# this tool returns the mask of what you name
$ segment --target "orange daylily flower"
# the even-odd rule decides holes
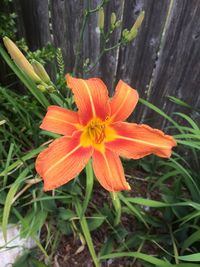
[[[44,118],[40,128],[45,130],[64,135],[56,140],[46,149],[40,153],[36,161],[36,169],[39,174],[44,180],[44,191],[51,190],[68,182],[79,174],[88,162],[91,157],[95,176],[104,188],[112,192],[131,189],[125,179],[124,172],[119,156],[136,159],[152,154],[162,157],[170,157],[172,147],[176,145],[176,141],[170,136],[157,129],[153,129],[147,125],[124,122],[132,112],[136,105],[139,97],[137,91],[133,89],[121,80],[118,83],[115,94],[110,100],[108,96],[108,91],[105,84],[99,78],[94,78],[87,80],[73,78],[68,74],[66,77],[68,86],[71,88],[78,108],[78,112],[76,112],[56,106],[49,106],[46,116]]]

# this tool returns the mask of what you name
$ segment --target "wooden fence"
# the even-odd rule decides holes
[[[141,97],[148,100],[170,115],[175,110],[181,110],[169,101],[167,97],[169,95],[178,97],[194,107],[200,108],[200,0],[112,0],[105,6],[105,12],[106,26],[109,22],[111,13],[116,12],[118,19],[122,20],[123,29],[126,28],[130,29],[133,23],[141,10],[145,10],[145,19],[137,37],[133,42],[124,47],[118,48],[106,54],[101,60],[96,69],[88,75],[101,77],[109,87],[111,93],[118,80],[122,79],[138,90]],[[63,54],[66,65],[66,72],[71,72],[75,59],[75,49],[79,36],[82,23],[83,13],[89,0],[17,0],[13,2],[13,9],[18,15],[18,37],[25,37],[28,43],[29,47],[33,50],[43,46],[50,42],[62,49]],[[97,25],[97,14],[95,13],[90,18],[85,30],[82,49],[83,59],[90,58],[91,63],[95,61],[100,52],[101,46],[101,40]],[[157,127],[164,126],[164,120],[160,118],[157,114],[139,104],[134,115],[134,120],[142,122],[150,120],[153,125]],[[118,41],[122,33],[120,29],[117,29],[113,36],[111,45]],[[187,110],[190,115],[196,118],[199,116],[198,112]],[[96,6],[102,1],[98,0],[91,0],[92,7]],[[78,73],[81,77],[81,68],[79,65]],[[185,111],[182,107],[181,111]]]

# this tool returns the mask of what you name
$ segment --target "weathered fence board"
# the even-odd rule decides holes
[[[170,115],[175,107],[166,98],[167,95],[172,95],[181,98],[193,106],[197,107],[200,106],[200,96],[199,92],[200,80],[200,4],[199,0],[112,0],[105,5],[105,29],[108,29],[111,13],[115,12],[117,16],[122,22],[122,30],[125,28],[130,29],[141,10],[145,10],[145,18],[141,28],[137,37],[133,42],[124,47],[118,48],[104,55],[96,67],[90,72],[85,74],[85,77],[98,76],[102,78],[106,83],[111,93],[119,79],[124,80],[139,91],[141,97],[147,99],[162,109]],[[49,42],[62,49],[63,54],[66,66],[66,72],[72,72],[75,61],[75,53],[81,29],[84,10],[90,5],[93,10],[102,1],[98,0],[91,1],[87,0],[16,0],[13,4],[13,11],[18,12],[18,37],[24,34],[31,49],[34,50],[41,47]],[[83,42],[80,47],[82,57],[77,68],[77,76],[83,76],[82,67],[85,60],[89,57],[91,66],[95,63],[102,49],[102,39],[99,32],[98,25],[98,13],[93,13],[87,23],[83,37]],[[153,126],[159,126],[164,125],[164,122],[158,119],[158,115],[139,104],[132,118],[133,119],[139,121],[151,120]],[[120,28],[113,33],[109,46],[116,44],[120,40],[122,32]],[[193,116],[199,116],[199,113],[193,113]]]
[[[197,0],[183,0],[173,1],[173,4],[170,16],[159,57],[156,67],[155,76],[152,83],[152,89],[149,98],[150,101],[159,107],[164,109],[170,115],[174,109],[174,105],[170,101],[166,101],[166,96],[170,95],[178,97],[186,101],[193,106],[200,106],[200,2]],[[150,118],[154,117],[155,123],[156,125],[160,124],[157,116],[151,112],[148,112],[146,116]],[[178,110],[177,106],[175,110]]]
[[[75,0],[73,1],[51,0],[51,9],[52,31],[55,47],[60,47],[62,50],[66,66],[66,71],[71,72],[74,64],[75,58],[75,51],[79,36],[81,25],[83,14],[83,1]]]
[[[49,42],[51,42],[49,23],[48,1],[49,0],[20,0],[20,2],[22,14],[24,25],[26,37],[26,39],[30,48],[30,49],[35,50],[44,46]]]
[[[98,22],[98,15],[97,13],[93,13],[89,18],[85,28],[85,32],[84,36],[82,49],[83,53],[83,61],[84,63],[87,59],[91,60],[89,62],[88,67],[92,66],[95,62],[101,48],[101,44],[100,35],[99,29],[97,28]],[[85,78],[93,76],[93,77],[98,75],[99,73],[99,64],[97,64],[96,68],[89,73],[85,73]],[[96,8],[99,3],[99,0],[95,0],[91,2],[91,4],[90,8],[92,9]],[[88,1],[86,0],[84,2],[84,9],[88,9]]]
[[[142,0],[138,1],[126,1],[125,4],[123,20],[123,28],[128,28],[129,30],[136,19],[139,13],[143,10],[145,11],[145,18],[142,26],[136,39],[126,47],[122,47],[120,51],[119,63],[118,64],[117,79],[123,79],[139,91],[141,97],[146,98],[148,87],[150,82],[157,57],[157,53],[159,49],[161,39],[161,35],[165,22],[169,5],[169,1],[149,0]],[[142,113],[143,107],[138,106],[135,114],[133,114],[137,121],[139,121]]]

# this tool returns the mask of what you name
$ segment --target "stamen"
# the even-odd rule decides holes
[[[105,137],[105,122],[100,120],[101,119],[96,119],[92,121],[91,121],[89,125],[88,126],[88,133],[89,137],[92,141],[93,142],[97,144],[98,144],[102,143]]]

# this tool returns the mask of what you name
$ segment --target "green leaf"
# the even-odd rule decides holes
[[[149,227],[146,221],[145,220],[144,216],[142,216],[142,212],[139,212],[136,207],[133,206],[126,197],[122,196],[124,195],[120,193],[118,193],[119,197],[121,200],[130,210],[139,220],[143,222],[146,227],[149,228]]]
[[[33,258],[31,258],[30,261],[31,265],[32,263],[31,267],[49,267],[47,265]]]
[[[77,214],[80,219],[80,224],[86,241],[92,258],[96,267],[100,267],[99,261],[96,254],[93,243],[90,233],[86,218],[83,216],[81,219],[81,214],[82,208],[81,210],[81,205],[78,199],[76,197],[75,202],[75,206]]]
[[[178,123],[169,116],[168,115],[167,116],[165,112],[158,108],[156,106],[141,98],[139,100],[140,104],[141,103],[149,108],[153,110],[160,115],[169,121],[177,128],[179,128],[180,127]]]
[[[12,154],[14,149],[14,145],[12,142],[10,145],[9,151],[7,157],[5,168],[8,168],[9,165],[11,160]],[[3,187],[5,187],[7,183],[7,173],[5,173],[3,181]]]
[[[29,256],[29,252],[27,252],[25,253],[17,259],[17,261],[11,266],[14,267],[23,267],[21,266],[25,267],[29,267],[28,260]]]
[[[16,267],[48,267],[47,265],[34,258],[30,255],[30,252],[27,252],[25,253],[17,259],[17,261],[11,266]]]
[[[168,96],[168,97],[170,100],[171,101],[177,104],[178,105],[192,109],[194,108],[188,104],[180,99],[173,96]]]
[[[200,264],[194,264],[188,263],[190,264],[186,263],[181,263],[179,264],[173,265],[173,267],[200,267]]]
[[[113,249],[114,245],[116,242],[112,236],[107,240],[105,240],[104,244],[103,244],[99,253],[99,256],[103,256],[103,255],[111,253]]]
[[[106,217],[99,216],[99,214],[93,214],[93,217],[89,218],[87,218],[87,220],[88,226],[90,231],[93,231],[100,227],[104,221],[105,221]]]
[[[161,267],[172,267],[173,265],[166,261],[161,260],[153,256],[148,255],[143,253],[137,252],[123,252],[119,253],[114,253],[106,255],[100,257],[101,260],[117,258],[122,257],[135,257],[133,258],[144,260],[146,262],[152,263],[153,265]]]
[[[136,197],[134,198],[127,198],[127,201],[137,204],[144,206],[155,207],[167,207],[171,205],[171,204],[166,203],[158,201],[147,199]]]
[[[11,186],[6,198],[6,199],[3,212],[2,227],[3,235],[6,242],[7,239],[7,228],[9,216],[13,200],[14,197],[21,183],[26,177],[29,171],[29,170],[27,167],[19,176],[16,180]]]
[[[81,219],[84,214],[87,208],[91,197],[94,181],[94,176],[93,171],[91,158],[86,166],[86,188],[85,197],[83,202],[81,216],[80,215]]]
[[[184,256],[180,256],[177,258],[183,261],[192,261],[190,262],[194,261],[192,262],[196,261],[194,262],[200,262],[200,253],[196,253],[192,254]]]
[[[28,236],[37,236],[38,232],[40,231],[42,227],[45,222],[47,216],[47,212],[43,210],[39,210],[35,211],[30,211],[30,213],[24,217],[23,222],[23,223],[20,234],[22,238],[26,238]]]
[[[177,112],[173,113],[183,118],[191,125],[193,129],[198,130],[199,130],[199,128],[197,124],[187,115],[183,113]]]
[[[76,217],[76,214],[70,209],[66,209],[62,207],[59,208],[59,213],[58,215],[60,219],[65,221],[68,220],[72,219],[72,218]]]
[[[187,248],[188,248],[194,243],[199,241],[200,237],[200,229],[198,230],[188,237],[184,242],[182,246],[182,251],[183,251]]]
[[[29,226],[22,216],[18,211],[17,209],[13,207],[13,211],[16,217],[17,217],[21,224],[24,229],[26,230]],[[43,247],[38,239],[38,238],[33,235],[31,236],[44,255],[48,260],[49,257],[46,251]],[[22,232],[21,230],[21,234],[23,234]]]

